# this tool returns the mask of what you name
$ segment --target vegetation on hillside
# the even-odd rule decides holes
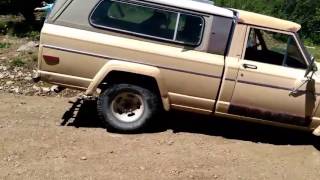
[[[220,6],[246,10],[273,16],[276,17],[293,21],[298,23],[302,25],[301,36],[309,43],[320,44],[320,0],[214,0],[215,4]]]

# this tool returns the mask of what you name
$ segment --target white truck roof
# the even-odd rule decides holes
[[[208,3],[209,1],[206,2],[206,0],[144,0],[147,1],[152,2],[160,4],[172,6],[190,10],[212,14],[218,15],[221,16],[233,18],[235,16],[234,15],[233,11],[225,8],[218,7],[210,3]]]

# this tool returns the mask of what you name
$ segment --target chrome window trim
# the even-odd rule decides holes
[[[178,29],[180,21],[180,17],[181,13],[178,13],[176,21],[174,35],[173,39],[175,42],[177,37],[178,31]]]
[[[125,33],[131,35],[136,35],[142,37],[169,42],[177,44],[190,46],[193,47],[197,47],[201,45],[203,41],[204,32],[205,30],[206,22],[203,16],[192,14],[188,12],[180,11],[176,10],[172,10],[165,8],[158,7],[157,5],[153,4],[152,5],[144,3],[143,1],[138,2],[140,3],[134,2],[129,2],[125,0],[106,0],[112,2],[117,2],[129,4],[136,6],[140,6],[154,9],[169,12],[176,13],[181,15],[181,13],[186,15],[191,16],[199,17],[202,21],[202,27],[200,35],[199,42],[196,44],[192,44],[175,40],[173,39],[168,39],[150,35],[134,32],[116,28],[114,28],[102,25],[96,24],[92,22],[92,17],[94,13],[99,6],[102,2],[107,1],[105,0],[100,0],[96,5],[91,12],[89,16],[89,24],[94,27],[99,28],[106,30],[111,30],[116,32]],[[176,22],[179,23],[179,21]]]
[[[278,33],[286,34],[292,36],[294,39],[300,52],[303,57],[304,60],[306,64],[306,66],[308,66],[310,65],[308,59],[307,61],[306,54],[305,56],[303,49],[302,51],[301,45],[298,39],[297,38],[295,33],[286,31],[279,30],[273,29],[262,27],[250,25],[247,25],[247,30],[246,34],[245,45],[243,49],[242,60],[246,60],[243,58],[245,57],[246,49],[247,49],[246,47],[247,45],[250,32],[251,29],[258,29],[262,30],[267,31]],[[300,69],[302,68],[286,67],[288,68]],[[285,67],[285,66],[280,65],[276,65],[276,66],[280,66]],[[304,70],[306,70],[305,68]]]
[[[297,38],[298,44],[301,48],[303,53],[304,55],[305,53],[306,58],[310,65],[311,61],[311,58],[312,54],[310,54],[310,53],[307,49],[302,41],[302,40],[299,34],[298,33],[294,33],[296,38]]]

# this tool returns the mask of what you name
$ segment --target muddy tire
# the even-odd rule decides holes
[[[115,84],[108,88],[99,96],[97,104],[98,113],[100,117],[107,127],[109,129],[115,130],[123,132],[135,132],[140,131],[147,125],[151,118],[155,116],[158,111],[159,107],[159,101],[157,95],[149,90],[135,85],[125,84]]]

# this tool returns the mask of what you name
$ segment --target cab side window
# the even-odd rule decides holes
[[[90,21],[93,26],[139,35],[186,44],[189,45],[199,45],[201,41],[203,28],[204,28],[204,21],[202,17],[187,14],[148,6],[147,5],[137,4],[126,2],[110,0],[103,0],[93,12],[90,18]]]
[[[257,29],[251,29],[248,40],[247,45],[245,56],[245,60],[251,60],[264,63],[302,69],[306,69],[307,65],[303,57],[296,41],[293,36],[285,34],[273,32]]]

